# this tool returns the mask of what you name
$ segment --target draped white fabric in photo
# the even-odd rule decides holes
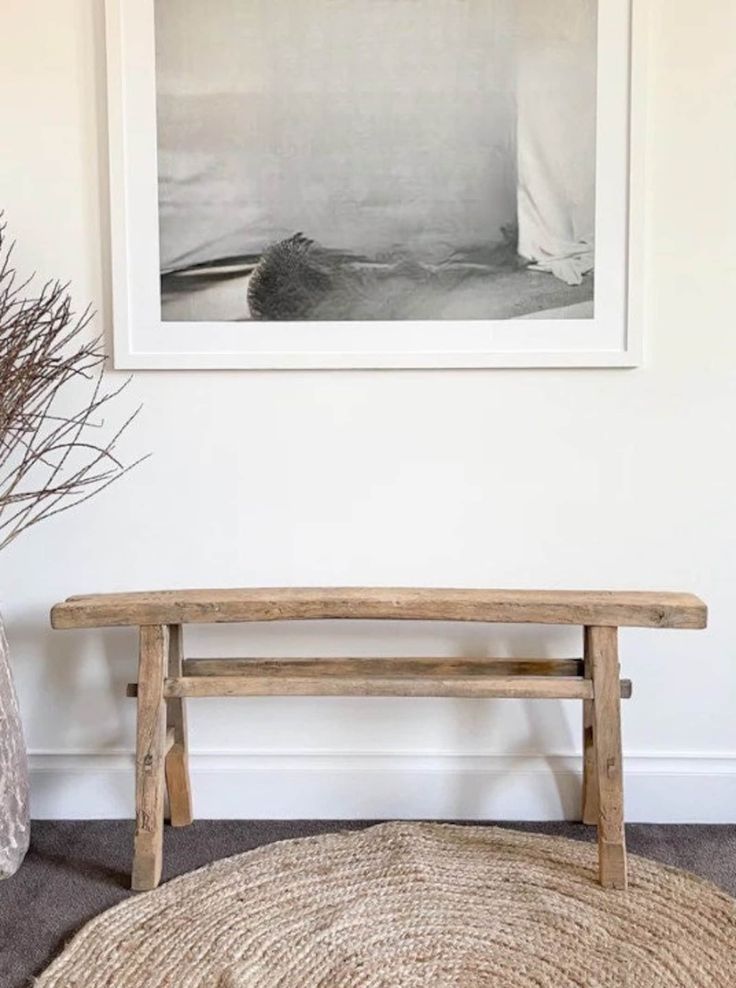
[[[518,205],[520,254],[570,285],[581,284],[583,275],[594,268],[595,222],[595,180],[597,49],[597,0],[520,0],[519,9],[518,86]]]

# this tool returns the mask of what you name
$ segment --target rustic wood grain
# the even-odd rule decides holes
[[[603,887],[622,889],[626,887],[627,877],[624,820],[623,774],[619,686],[619,662],[616,628],[592,627],[587,631],[588,649],[591,662],[594,691],[593,715],[598,789],[598,836],[600,879]]]
[[[163,690],[168,642],[168,630],[166,626],[141,626],[138,679],[136,763],[136,822],[132,884],[133,890],[148,890],[157,886],[161,875],[164,807],[164,767],[166,736],[166,710],[163,695]]]
[[[375,588],[279,588],[163,591],[77,596],[53,607],[50,618],[54,628],[68,628],[131,625],[334,619],[379,619],[460,621],[685,628],[705,628],[707,612],[703,601],[688,593],[657,592]]]
[[[497,676],[516,675],[583,676],[583,659],[499,659],[487,657],[407,657],[378,656],[374,657],[352,657],[226,658],[192,658],[184,660],[183,671],[184,676],[262,674],[291,676],[295,674],[339,676],[345,674],[386,675],[474,675]]]
[[[584,700],[582,717],[583,725],[583,772],[582,795],[582,823],[589,825],[596,825],[598,818],[598,788],[595,747],[594,740],[594,720],[593,701]],[[584,636],[584,647],[583,674],[586,679],[592,679],[592,662],[590,656],[589,628],[583,628]]]
[[[339,677],[327,671],[315,676],[307,670],[297,670],[286,675],[275,673],[268,667],[262,670],[253,667],[242,677],[229,672],[225,675],[201,675],[166,680],[165,697],[216,695],[239,696],[280,695],[332,696],[342,695],[342,688],[349,690],[343,695],[372,696],[392,696],[413,695],[418,696],[457,695],[466,696],[491,695],[488,690],[494,690],[493,695],[498,695],[498,683],[504,679],[494,675],[485,678],[475,677],[472,683],[461,672],[455,678],[449,669],[439,676],[427,675],[427,671],[413,674],[409,671],[394,675],[366,675],[365,670],[358,668],[353,673],[343,672]],[[415,688],[422,692],[404,693],[398,691],[405,689],[407,681],[413,681],[418,675],[429,683],[425,693],[420,685]],[[623,678],[620,682],[621,699],[629,699],[632,694],[632,682]],[[128,683],[126,689],[126,696],[134,698],[138,695],[137,683]],[[587,695],[592,695],[592,684],[573,677]],[[222,679],[227,680],[226,688],[230,687],[226,694],[211,693],[210,688],[219,690]],[[461,692],[434,692],[438,690],[451,690],[459,680]],[[513,678],[536,681],[537,677],[521,674]],[[218,681],[212,688],[205,684],[213,678]],[[190,681],[198,680],[203,685],[191,686]],[[539,694],[535,692],[534,697],[545,698],[549,693]],[[569,683],[571,677],[560,676],[565,680]],[[515,687],[509,687],[512,694]]]
[[[167,753],[165,761],[165,775],[168,794],[170,824],[175,827],[189,826],[193,819],[188,759],[188,738],[185,699],[178,697],[168,697],[166,701],[166,718],[167,728],[173,735],[173,742]],[[173,678],[181,676],[183,671],[183,630],[181,625],[169,625],[168,677]]]
[[[250,675],[246,676],[202,676],[167,679],[164,688],[164,696],[218,697],[295,695],[302,696],[366,696],[512,698],[580,699],[593,697],[593,684],[578,677],[496,677],[458,676],[441,678],[423,675],[415,676],[343,676],[339,677]]]
[[[165,739],[164,752],[167,756],[174,743],[175,738],[173,729],[167,727],[166,732]]]

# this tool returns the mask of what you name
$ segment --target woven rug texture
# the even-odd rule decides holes
[[[153,892],[129,899],[90,922],[37,982],[37,988],[379,988],[665,988],[734,988],[736,984],[736,902],[701,878],[630,855],[630,887],[626,892],[604,891],[597,883],[597,848],[581,842],[492,828],[393,822],[360,831],[283,841],[223,860],[172,881]]]

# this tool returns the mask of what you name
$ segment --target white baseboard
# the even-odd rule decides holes
[[[211,752],[191,754],[191,770],[196,816],[203,819],[361,819],[416,818],[480,820],[573,820],[579,817],[580,787],[580,756],[568,755],[481,755],[401,752],[397,753],[330,752],[280,753]],[[631,822],[736,823],[736,754],[679,754],[628,755],[625,759],[626,819]],[[32,787],[32,815],[42,819],[105,819],[133,817],[133,758],[125,752],[34,752],[30,757]]]

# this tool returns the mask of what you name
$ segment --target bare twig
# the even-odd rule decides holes
[[[0,550],[28,527],[91,498],[141,461],[126,466],[115,451],[117,442],[136,414],[136,410],[111,437],[104,439],[104,409],[130,382],[106,391],[104,384],[105,356],[101,338],[85,339],[85,332],[94,314],[89,308],[76,317],[67,285],[49,280],[36,295],[28,294],[33,279],[20,280],[12,263],[13,244],[4,246],[5,227],[0,213]],[[69,394],[82,405],[68,411]],[[88,381],[86,396],[79,397],[79,387]],[[75,381],[73,391],[65,387]]]

